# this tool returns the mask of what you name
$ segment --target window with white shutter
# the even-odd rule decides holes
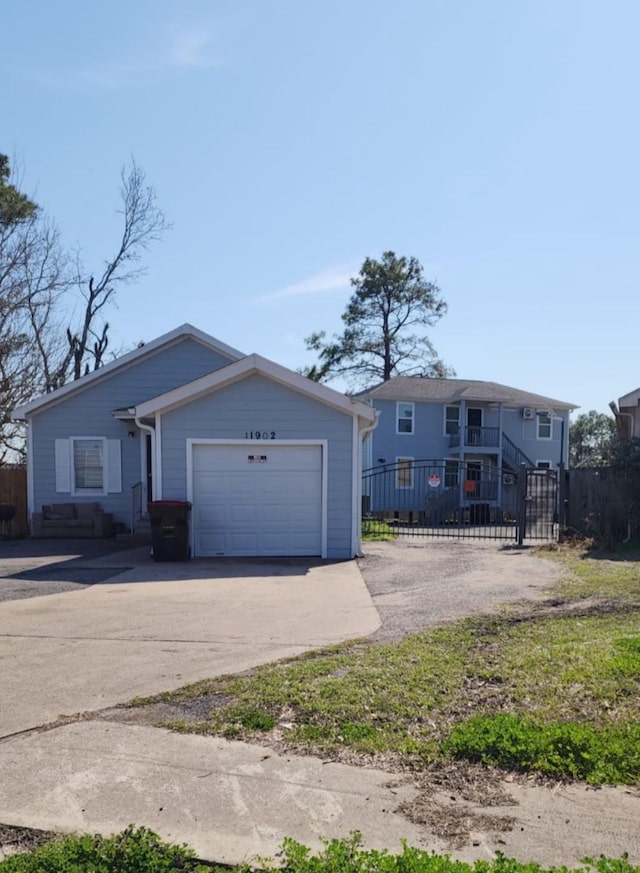
[[[122,493],[121,452],[121,441],[92,436],[81,436],[55,440],[55,462],[56,492],[61,493],[69,493],[75,496],[101,496],[111,493]]]

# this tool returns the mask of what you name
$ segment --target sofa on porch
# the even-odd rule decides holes
[[[31,519],[31,533],[34,538],[101,538],[112,536],[113,532],[113,516],[109,513],[105,513],[98,502],[86,503],[64,503],[43,505],[41,512],[33,513]]]

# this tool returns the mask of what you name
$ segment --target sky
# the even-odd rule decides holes
[[[366,257],[379,258],[385,250],[417,258],[448,304],[448,313],[429,333],[440,356],[461,378],[491,380],[606,413],[608,402],[640,386],[637,345],[639,305],[640,116],[638,112],[640,4],[633,0],[457,0],[142,0],[93,4],[78,0],[31,0],[2,8],[0,147],[20,169],[21,185],[57,223],[66,246],[80,249],[87,269],[97,273],[120,243],[119,187],[121,167],[134,156],[172,227],[145,256],[146,276],[118,291],[117,308],[109,312],[112,347],[127,350],[187,321],[246,353],[256,352],[294,369],[314,361],[303,340],[313,331],[339,332],[352,278]]]

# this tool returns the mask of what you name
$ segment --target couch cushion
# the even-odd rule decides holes
[[[57,504],[43,505],[43,515],[45,519],[52,520],[72,519],[75,518],[75,503],[55,503]]]
[[[76,504],[76,514],[77,518],[93,518],[100,510],[100,504],[97,502],[91,502],[89,503],[80,503]]]
[[[68,519],[64,522],[64,526],[68,528],[93,528],[93,518],[78,518],[76,519]]]

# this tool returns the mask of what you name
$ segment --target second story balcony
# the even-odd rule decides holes
[[[460,429],[455,433],[450,435],[450,447],[458,447],[462,445],[463,447],[486,448],[498,449],[500,442],[500,429],[496,427],[467,426]]]

